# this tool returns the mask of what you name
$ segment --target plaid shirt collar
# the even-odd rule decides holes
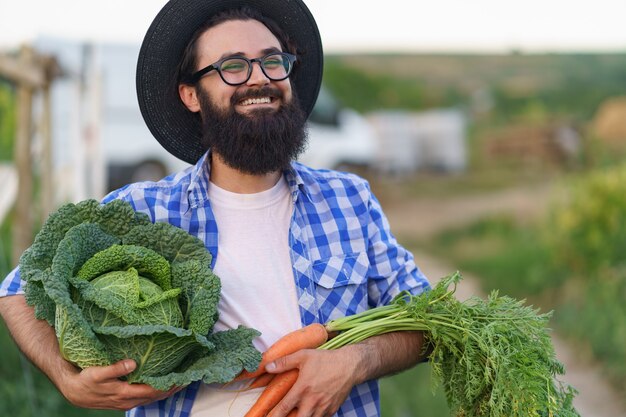
[[[187,192],[188,206],[191,209],[195,209],[204,203],[208,198],[208,189],[210,178],[211,165],[210,150],[208,150],[197,162],[191,169],[189,187]],[[300,191],[306,194],[305,184],[299,172],[292,165],[284,170],[283,174],[288,184],[294,203],[297,201]]]

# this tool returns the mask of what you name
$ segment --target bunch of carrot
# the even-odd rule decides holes
[[[428,357],[436,382],[442,384],[452,413],[469,417],[514,417],[543,416],[580,417],[573,405],[575,389],[557,380],[556,375],[565,373],[562,364],[557,361],[547,325],[550,314],[542,314],[521,302],[494,292],[485,300],[474,298],[460,303],[454,296],[456,286],[461,278],[458,272],[442,279],[432,290],[419,295],[401,293],[388,305],[373,308],[354,315],[333,320],[325,325],[313,324],[286,335],[266,351],[257,371],[240,375],[237,379],[256,378],[254,386],[268,385],[245,417],[265,417],[283,398],[298,379],[298,369],[270,376],[264,376],[266,364],[302,349],[336,349],[382,334],[399,331],[423,331],[430,349]],[[295,416],[295,409],[288,417]]]
[[[234,381],[253,379],[248,389],[267,386],[251,409],[246,413],[245,417],[265,417],[283,398],[295,383],[298,377],[298,370],[294,369],[278,374],[270,374],[265,371],[266,365],[280,358],[304,349],[315,349],[324,344],[328,339],[328,333],[324,325],[315,323],[289,333],[281,338],[264,352],[258,368],[253,372],[243,371]],[[288,417],[294,417],[298,411],[294,408]]]

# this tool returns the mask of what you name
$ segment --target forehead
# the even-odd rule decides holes
[[[230,20],[219,24],[209,29],[201,35],[198,41],[198,57],[201,62],[206,61],[214,62],[225,55],[239,53],[243,54],[250,57],[256,57],[265,50],[271,48],[275,48],[282,50],[279,41],[265,25],[256,20]]]

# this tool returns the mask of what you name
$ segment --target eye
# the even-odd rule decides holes
[[[284,67],[283,59],[281,55],[271,55],[273,56],[266,57],[263,61],[263,66],[267,69],[275,69],[280,67]]]
[[[230,60],[223,61],[221,65],[221,71],[226,72],[239,72],[247,70],[248,64],[245,60],[239,59],[228,59]]]

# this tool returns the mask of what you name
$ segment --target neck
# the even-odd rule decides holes
[[[211,153],[211,169],[210,182],[223,189],[234,193],[245,194],[249,194],[261,192],[272,188],[279,180],[282,173],[278,171],[262,175],[255,175],[244,173],[232,168],[225,164],[218,154]]]

